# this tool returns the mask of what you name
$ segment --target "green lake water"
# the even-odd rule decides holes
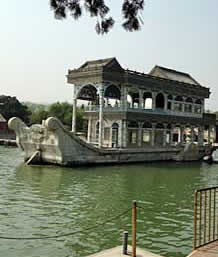
[[[192,249],[193,218],[193,194],[195,190],[204,187],[218,185],[218,165],[209,165],[197,162],[189,163],[182,163],[166,162],[100,167],[65,168],[50,166],[36,166],[32,167],[24,165],[22,152],[16,148],[10,148],[0,147],[0,236],[13,237],[36,237],[51,236],[74,232],[96,225],[119,214],[131,207],[132,200],[137,200],[139,206],[137,226],[137,242],[139,246],[168,257],[185,257]],[[6,240],[0,239],[0,256],[9,257],[70,257],[84,256],[122,244],[122,235],[124,230],[131,232],[131,216],[129,212],[123,216],[88,231],[61,238],[37,240]]]

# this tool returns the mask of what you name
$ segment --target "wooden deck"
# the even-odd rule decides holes
[[[186,257],[218,257],[218,240],[214,242],[213,242],[201,247],[194,251],[189,255]]]

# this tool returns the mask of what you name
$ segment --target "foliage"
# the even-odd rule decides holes
[[[36,110],[38,111],[33,112],[30,118],[31,122],[31,124],[40,123],[41,123],[42,120],[46,120],[49,116],[48,111],[47,111],[42,108],[40,109]]]
[[[85,9],[89,13],[91,17],[96,17],[97,20],[95,29],[98,34],[103,34],[108,32],[113,26],[115,22],[113,18],[108,16],[110,9],[105,3],[105,0],[50,0],[50,5],[53,11],[56,18],[58,19],[62,19],[67,17],[67,12],[69,12],[72,17],[76,20],[81,17]],[[140,29],[140,23],[144,23],[143,22],[139,15],[139,11],[142,11],[144,8],[144,0],[123,0],[122,7],[122,13],[124,20],[122,25],[125,30],[130,31],[135,31]]]
[[[22,104],[18,101],[16,97],[1,95],[0,98],[0,112],[4,117],[7,121],[8,120],[12,117],[17,117],[21,118],[24,122],[28,124],[29,122],[29,117],[31,114],[31,113],[27,106]]]
[[[66,102],[62,103],[61,103],[58,102],[51,105],[50,105],[48,110],[49,116],[52,116],[58,118],[63,124],[68,126],[71,127],[72,117],[72,105]]]
[[[58,102],[52,104],[48,106],[44,105],[45,106],[38,106],[38,108],[34,108],[37,110],[32,113],[30,120],[31,120],[31,124],[35,124],[36,123],[41,124],[42,120],[44,120],[52,116],[57,118],[69,129],[71,129],[72,123],[72,105],[66,102],[62,103]],[[84,111],[83,108],[77,108],[77,131],[79,131],[83,130],[84,122],[83,115]]]
[[[26,105],[28,108],[32,113],[36,111],[44,109],[42,110],[48,110],[48,104],[41,104],[29,102],[23,102],[22,104]]]

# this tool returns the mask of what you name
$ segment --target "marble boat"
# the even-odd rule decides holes
[[[204,155],[204,149],[199,149],[198,145],[192,144],[181,146],[161,147],[141,149],[137,148],[129,148],[124,149],[120,148],[99,148],[96,146],[89,144],[71,132],[67,131],[60,121],[52,116],[46,120],[40,125],[38,124],[27,127],[20,119],[15,117],[10,119],[8,123],[10,128],[14,130],[16,134],[16,139],[17,145],[25,152],[24,161],[28,164],[51,164],[63,166],[71,166],[71,167],[80,165],[113,164],[136,162],[165,161],[171,160],[182,161],[191,161],[199,159]]]
[[[73,96],[72,131],[67,131],[60,121],[53,117],[49,118],[41,124],[28,127],[18,118],[12,118],[9,122],[9,127],[15,130],[18,144],[25,153],[25,160],[29,163],[50,163],[68,166],[105,163],[121,163],[168,160],[197,160],[203,157],[205,148],[205,139],[209,145],[216,141],[216,114],[204,113],[206,99],[210,96],[210,89],[201,85],[190,74],[159,66],[155,66],[148,74],[124,69],[114,57],[100,60],[88,61],[78,68],[68,71],[67,82],[73,86]],[[87,121],[87,135],[83,140],[78,136],[76,116],[78,100],[84,102],[84,117]]]

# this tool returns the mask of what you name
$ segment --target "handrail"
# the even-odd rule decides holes
[[[202,114],[198,113],[182,112],[169,110],[165,110],[160,108],[152,109],[137,108],[121,106],[104,106],[103,109],[104,112],[120,112],[124,111],[133,112],[138,112],[155,114],[168,115],[180,116],[187,117],[194,117],[198,118],[202,117]],[[85,112],[98,112],[100,107],[98,106],[100,105],[87,105],[89,106],[85,106]]]
[[[207,188],[198,190],[195,192],[194,199],[194,239],[193,246],[194,250],[209,243],[213,242],[217,240],[218,240],[218,201],[218,187],[210,187],[212,188]]]

